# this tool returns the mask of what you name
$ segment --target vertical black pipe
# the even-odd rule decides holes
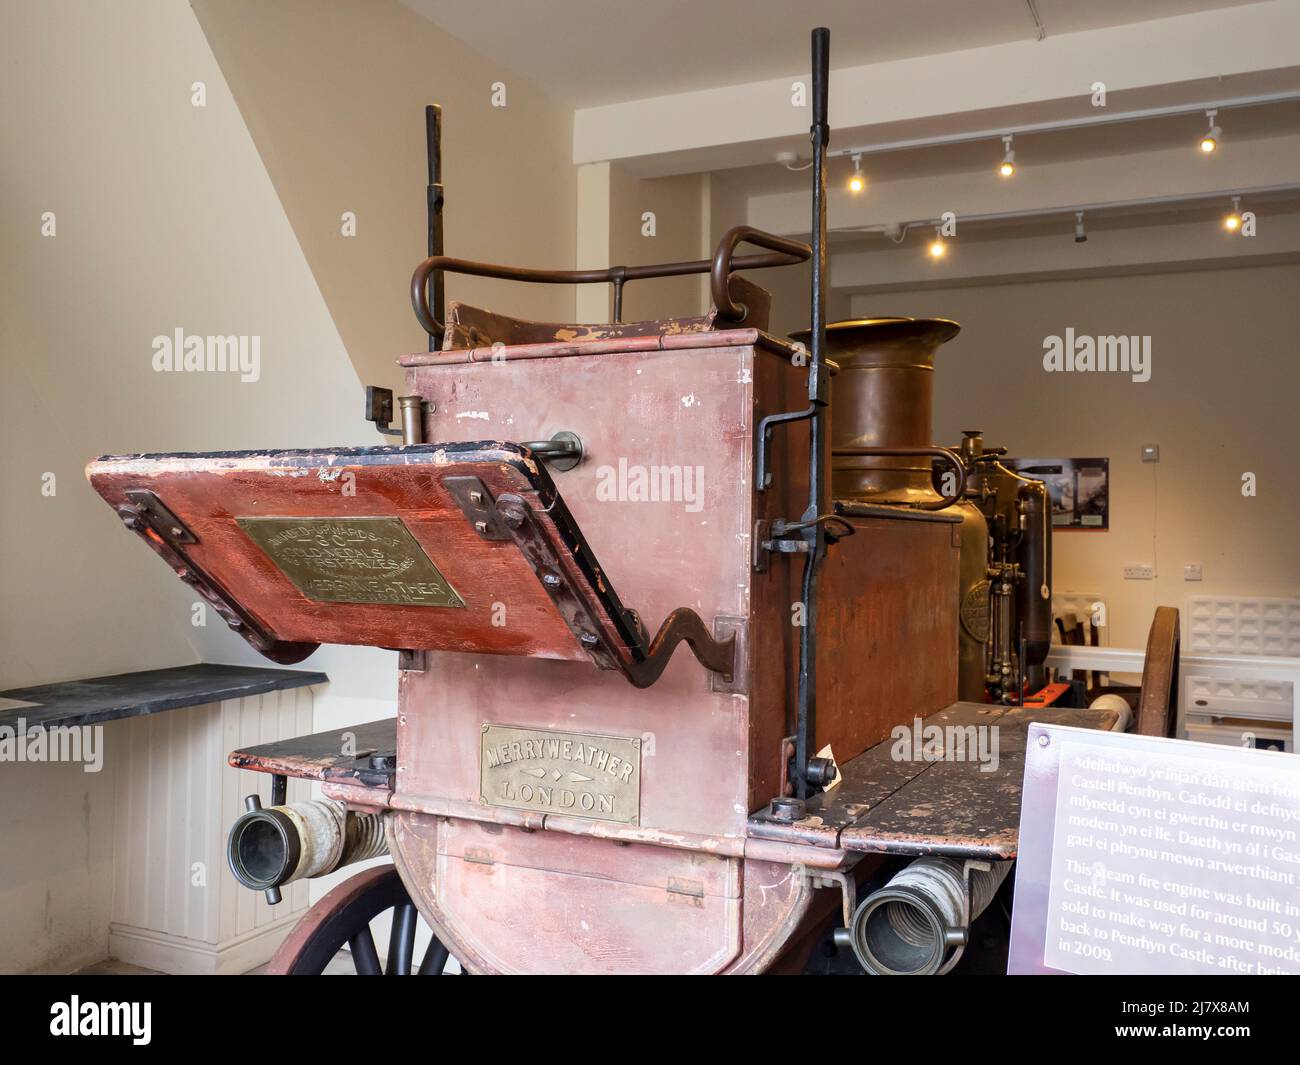
[[[442,113],[440,105],[432,104],[425,108],[428,173],[427,198],[427,253],[428,257],[441,256],[444,252],[443,219],[444,190],[442,180],[441,138],[442,130]],[[430,302],[433,318],[439,322],[444,322],[445,304],[445,292],[444,271],[434,270],[428,283],[432,286]],[[428,351],[436,350],[441,347],[442,338],[429,335]]]
[[[612,280],[613,294],[613,323],[622,323],[623,290],[626,279],[623,266],[615,267]]]
[[[809,370],[810,428],[809,469],[809,502],[802,521],[812,522],[803,533],[808,546],[803,573],[795,763],[793,778],[797,798],[807,799],[816,785],[808,780],[808,768],[816,738],[816,646],[818,569],[826,548],[824,528],[814,519],[829,512],[829,492],[825,477],[827,438],[825,413],[830,400],[829,374],[824,361],[826,326],[826,154],[830,133],[828,122],[829,29],[817,27],[812,34],[813,121],[810,130],[813,166],[812,216],[811,346]]]

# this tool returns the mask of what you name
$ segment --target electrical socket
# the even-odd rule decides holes
[[[1154,568],[1152,564],[1144,563],[1126,563],[1123,568],[1123,575],[1124,579],[1133,580],[1152,580],[1154,577]]]
[[[1203,578],[1203,568],[1201,563],[1186,563],[1184,566],[1184,581],[1201,581]]]

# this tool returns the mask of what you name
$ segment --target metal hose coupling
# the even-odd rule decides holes
[[[390,853],[382,814],[350,812],[342,801],[324,799],[262,808],[256,795],[246,798],[246,811],[230,828],[227,845],[228,865],[238,881],[250,889],[265,891],[269,902],[279,902],[279,887],[301,879],[324,875],[348,865]]]
[[[836,944],[851,947],[861,965],[870,973],[882,975],[936,975],[948,972],[959,960],[969,937],[970,925],[989,905],[1014,863],[1006,860],[994,863],[928,857],[916,859],[859,904],[848,927],[835,931]]]

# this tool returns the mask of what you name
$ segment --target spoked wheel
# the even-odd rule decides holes
[[[273,975],[319,975],[344,946],[348,946],[357,975],[412,975],[415,937],[419,916],[394,866],[386,865],[363,871],[330,891],[304,914],[278,949],[266,970]],[[442,975],[450,958],[446,947],[434,936],[414,973],[421,975]],[[381,964],[369,924],[375,917],[392,910],[392,929],[386,964]]]

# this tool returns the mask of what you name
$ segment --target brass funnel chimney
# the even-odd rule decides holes
[[[837,322],[828,326],[826,355],[840,367],[834,380],[831,427],[832,467],[832,494],[837,499],[934,506],[941,498],[932,485],[932,458],[927,455],[887,456],[833,455],[841,449],[870,447],[896,449],[931,448],[934,359],[938,347],[956,335],[961,326],[946,319],[872,318]],[[791,335],[807,343],[807,331]]]
[[[978,504],[966,496],[967,474],[975,467],[968,457],[932,444],[934,361],[938,348],[959,333],[960,326],[951,320],[886,317],[837,322],[827,327],[826,355],[840,368],[833,380],[831,413],[831,489],[837,504],[889,504],[898,506],[898,518],[915,517],[917,511],[941,511],[957,524],[960,551],[954,591],[956,597],[958,662],[957,696],[962,700],[984,702],[988,681],[986,646],[989,639],[989,526]],[[935,459],[944,462],[938,484],[944,491],[935,490]],[[806,342],[807,332],[793,336]]]

